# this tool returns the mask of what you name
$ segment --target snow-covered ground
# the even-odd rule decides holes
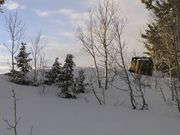
[[[46,94],[42,96],[42,87],[21,86],[8,82],[6,75],[0,75],[0,135],[13,135],[13,132],[6,129],[7,126],[3,120],[3,118],[9,119],[11,122],[13,119],[13,101],[11,96],[12,94],[11,90],[14,89],[18,98],[17,106],[18,114],[21,118],[17,128],[19,135],[24,135],[28,133],[33,125],[33,131],[32,135],[180,135],[180,115],[175,107],[169,106],[165,104],[159,92],[153,88],[153,80],[154,79],[150,78],[152,86],[146,90],[146,96],[147,102],[149,106],[149,110],[142,111],[138,110],[132,110],[129,102],[129,98],[128,93],[112,89],[106,92],[107,98],[107,104],[102,106],[98,105],[98,103],[93,95],[91,91],[89,91],[85,94],[78,95],[78,99],[64,99],[57,97],[58,91],[57,87],[46,87]],[[164,84],[163,89],[166,94],[167,89]],[[123,85],[122,81],[118,83]]]

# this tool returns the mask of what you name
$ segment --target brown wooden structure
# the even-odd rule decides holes
[[[131,64],[129,70],[131,72],[144,75],[152,76],[153,70],[153,62],[151,58],[149,57],[133,57],[131,61]]]

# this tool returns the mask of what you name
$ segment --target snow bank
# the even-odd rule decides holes
[[[163,101],[160,93],[153,88],[154,82],[153,78],[150,78],[150,84],[152,84],[152,87],[147,89],[146,96],[149,106],[149,110],[144,111],[132,110],[129,103],[129,98],[128,93],[113,89],[106,92],[107,97],[107,105],[100,106],[94,97],[91,91],[88,91],[88,93],[81,95],[75,100],[63,99],[56,96],[58,93],[58,89],[55,87],[46,87],[46,95],[42,96],[42,88],[38,87],[22,86],[11,83],[7,81],[7,77],[1,74],[0,76],[0,135],[13,135],[13,132],[6,129],[6,126],[2,118],[8,118],[11,122],[13,119],[12,114],[13,108],[13,104],[11,96],[11,89],[15,89],[15,91],[19,100],[17,101],[18,114],[21,118],[20,122],[18,126],[18,133],[22,135],[28,133],[32,125],[33,127],[33,135],[178,135],[180,132],[180,118],[179,114],[176,109],[176,108],[166,105]],[[122,80],[119,80],[118,84],[124,86]],[[165,91],[169,91],[164,84],[163,89]],[[87,70],[86,74],[88,74],[92,71]]]

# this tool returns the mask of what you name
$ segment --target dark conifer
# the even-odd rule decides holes
[[[21,73],[22,72],[24,74],[28,73],[31,69],[31,67],[29,63],[29,62],[33,59],[29,58],[30,53],[27,53],[26,50],[26,43],[22,43],[21,46],[19,54],[18,53],[17,57],[15,57],[17,64],[17,66]]]
[[[78,71],[78,77],[76,79],[76,92],[79,93],[84,93],[85,91],[85,87],[86,85],[84,81],[85,81],[84,69],[83,71],[82,69]]]
[[[26,43],[21,43],[21,46],[19,54],[18,53],[17,57],[15,57],[17,64],[16,62],[17,68],[20,70],[18,71],[14,71],[13,77],[12,75],[11,77],[11,81],[12,81],[19,84],[27,85],[28,84],[29,86],[30,82],[27,77],[28,76],[26,76],[29,71],[30,73],[31,68],[32,69],[30,65],[31,64],[29,64],[32,59],[30,58],[29,57],[30,53],[27,53],[26,50]]]
[[[5,0],[0,0],[0,12],[3,12],[1,8],[1,5],[4,4]]]
[[[54,84],[56,79],[58,75],[61,71],[62,67],[61,68],[61,64],[58,60],[60,59],[58,58],[56,58],[54,63],[52,67],[49,72],[46,73],[46,76],[48,84]]]
[[[74,69],[73,68],[75,65],[73,61],[73,56],[72,54],[68,54],[66,57],[64,66],[63,67],[60,74],[58,76],[56,80],[56,84],[61,90],[60,96],[64,97],[65,98],[72,98],[75,97],[71,94],[73,94],[74,76],[73,73]]]

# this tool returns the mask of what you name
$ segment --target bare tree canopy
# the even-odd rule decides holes
[[[86,27],[84,29],[82,28],[79,29],[79,37],[78,37],[83,44],[83,45],[85,49],[92,57],[93,58],[96,69],[97,78],[100,82],[99,70],[98,67],[102,67],[103,68],[105,72],[105,76],[102,78],[105,78],[105,84],[104,88],[108,90],[108,85],[109,79],[108,81],[109,72],[110,54],[114,45],[115,36],[116,36],[114,31],[113,28],[113,23],[115,19],[121,18],[120,12],[119,9],[119,3],[114,0],[105,0],[101,2],[99,2],[99,3],[95,8],[90,11],[88,23],[86,23]]]
[[[78,37],[80,41],[81,41],[86,52],[92,56],[94,63],[95,68],[96,70],[96,74],[99,86],[102,90],[103,103],[105,104],[105,90],[109,88],[110,78],[110,66],[112,63],[112,54],[114,54],[114,51],[116,47],[117,49],[117,44],[116,40],[118,36],[118,35],[115,29],[115,24],[118,25],[118,31],[120,27],[124,28],[124,22],[121,20],[126,20],[121,16],[120,9],[120,5],[117,1],[113,0],[105,0],[99,2],[96,7],[91,10],[89,14],[89,19],[87,23],[86,21],[85,27],[82,27],[78,29]],[[98,68],[103,68],[104,70],[105,75],[104,76],[100,75],[100,69]]]
[[[31,41],[32,44],[31,49],[31,53],[33,58],[34,70],[34,75],[33,80],[35,84],[37,81],[37,75],[38,65],[40,54],[41,51],[43,47],[41,46],[40,45],[41,38],[42,34],[39,32],[35,38],[35,39]]]
[[[11,66],[13,72],[15,69],[15,67],[14,56],[19,48],[20,44],[20,41],[21,43],[24,35],[25,25],[19,16],[17,12],[14,13],[10,13],[8,17],[7,15],[5,19],[6,20],[5,27],[6,25],[6,29],[9,34],[11,42],[11,44],[4,44],[4,45],[7,49],[11,55],[11,62],[10,66]]]

